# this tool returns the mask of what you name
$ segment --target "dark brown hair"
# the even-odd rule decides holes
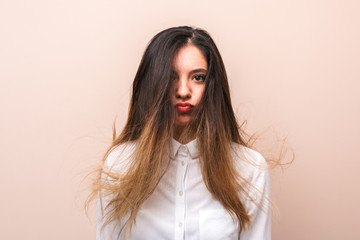
[[[112,196],[112,200],[107,204],[106,224],[114,220],[119,222],[130,212],[125,228],[125,235],[134,222],[140,206],[154,190],[167,168],[169,160],[168,155],[169,145],[174,129],[174,109],[171,104],[169,96],[173,69],[172,64],[174,57],[180,48],[188,44],[192,44],[201,50],[207,61],[208,67],[205,83],[205,90],[193,121],[187,128],[185,135],[190,133],[197,138],[204,183],[209,191],[239,223],[239,232],[250,225],[250,218],[240,197],[241,193],[245,192],[232,160],[231,151],[231,142],[246,146],[245,142],[241,136],[241,131],[235,117],[231,103],[227,76],[222,58],[213,40],[207,32],[201,29],[184,26],[166,29],[153,37],[145,51],[133,82],[132,94],[127,122],[123,130],[119,136],[115,136],[112,144],[104,157],[104,162],[113,147],[132,142],[136,142],[131,164],[125,175],[121,175],[114,172],[101,169],[99,176],[94,185],[96,192],[102,192],[101,195]],[[107,178],[101,177],[107,174]]]

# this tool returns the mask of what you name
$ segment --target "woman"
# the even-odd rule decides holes
[[[95,185],[95,191],[99,196],[97,212],[97,239],[271,239],[270,210],[268,200],[270,189],[268,172],[261,169],[266,169],[266,162],[260,154],[248,148],[235,117],[231,104],[228,83],[224,65],[218,49],[212,39],[206,31],[189,27],[175,27],[160,32],[151,40],[144,54],[134,80],[128,119],[123,131],[113,142],[104,158],[103,165]]]

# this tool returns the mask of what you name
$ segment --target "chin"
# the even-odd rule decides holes
[[[179,127],[183,127],[190,123],[192,121],[192,117],[190,116],[178,116],[176,120],[176,125]]]

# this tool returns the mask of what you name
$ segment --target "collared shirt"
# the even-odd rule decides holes
[[[181,144],[172,138],[172,150],[170,154],[170,165],[155,190],[141,206],[136,217],[136,221],[126,239],[141,240],[147,239],[162,240],[198,240],[238,239],[238,224],[224,208],[221,204],[207,189],[202,178],[197,141],[192,141],[187,144]],[[264,158],[259,153],[238,144],[232,144],[232,154],[235,165],[240,174],[249,183],[246,188],[249,196],[243,195],[242,200],[251,218],[251,226],[240,233],[240,240],[266,240],[271,239],[271,223],[269,197],[270,193],[270,181]],[[101,231],[104,219],[102,219],[106,198],[101,204],[98,200],[97,209],[97,240],[123,239],[123,235],[119,234],[122,225],[115,226],[115,221],[109,224]],[[105,163],[105,167],[111,168],[113,172],[124,170],[125,159],[129,159],[134,149],[134,143],[125,146],[120,146],[112,150]]]

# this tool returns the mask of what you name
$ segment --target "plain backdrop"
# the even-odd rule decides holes
[[[62,0],[0,0],[0,197],[0,239],[50,239],[54,240],[73,239],[95,239],[94,206],[90,208],[88,217],[84,212],[83,205],[88,193],[87,176],[100,160],[111,141],[113,120],[120,130],[126,120],[131,84],[143,52],[150,38],[165,28],[182,25],[201,27],[209,31],[219,48],[228,72],[234,109],[240,120],[248,120],[247,129],[251,132],[268,130],[270,138],[286,136],[288,145],[293,149],[296,157],[292,165],[283,171],[277,169],[272,175],[272,198],[276,208],[273,215],[273,240],[360,239],[360,173],[359,141],[360,129],[360,3],[356,0],[308,0],[170,1]]]

